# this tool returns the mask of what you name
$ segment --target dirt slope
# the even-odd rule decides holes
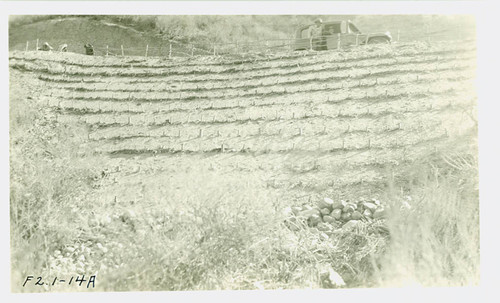
[[[31,72],[44,88],[36,99],[54,110],[54,116],[62,123],[85,123],[92,129],[87,142],[82,142],[109,158],[110,169],[117,172],[109,188],[101,196],[109,195],[130,198],[141,191],[136,188],[162,186],[162,180],[193,169],[210,171],[214,169],[236,179],[246,175],[259,176],[265,186],[272,188],[294,203],[303,203],[312,196],[361,194],[358,188],[366,192],[383,192],[388,170],[433,152],[433,146],[450,144],[448,138],[471,136],[474,124],[468,115],[475,106],[474,77],[475,49],[469,45],[413,45],[362,48],[349,52],[327,52],[320,54],[296,54],[246,62],[199,58],[193,61],[133,58],[91,58],[74,54],[56,55],[40,53],[11,53],[10,68]]]
[[[83,53],[85,52],[83,45],[87,43],[93,44],[97,50],[97,54],[101,54],[105,53],[106,45],[110,45],[112,52],[118,52],[120,44],[129,50],[137,46],[143,48],[148,44],[152,46],[161,45],[160,40],[145,33],[140,32],[132,28],[103,21],[97,21],[90,18],[83,18],[76,17],[72,18],[66,18],[40,21],[35,23],[19,26],[9,31],[9,49],[14,50],[24,50],[26,46],[26,41],[29,41],[29,49],[34,51],[37,38],[40,44],[47,42],[55,48],[62,44],[68,44],[68,52]]]

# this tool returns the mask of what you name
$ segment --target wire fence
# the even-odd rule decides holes
[[[260,40],[242,43],[214,43],[210,44],[190,43],[173,40],[166,41],[153,45],[146,44],[141,46],[93,44],[93,56],[129,56],[152,57],[169,57],[224,56],[240,56],[279,53],[288,53],[301,50],[312,50],[316,51],[329,50],[337,50],[366,44],[389,42],[382,37],[368,34],[336,34],[311,38],[276,39]],[[411,42],[428,42],[426,43],[449,41],[475,41],[475,37],[452,34],[448,32],[423,33],[412,33],[408,37],[399,31],[392,38],[392,44]],[[57,39],[50,40],[35,39],[26,42],[25,51],[41,51],[46,41],[53,48],[47,50],[55,52],[61,52],[65,42]],[[66,52],[86,54],[86,49],[82,46],[67,45]]]

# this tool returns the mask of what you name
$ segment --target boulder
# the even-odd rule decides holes
[[[343,213],[341,217],[341,218],[343,221],[347,221],[351,219],[352,214],[349,212],[345,212],[347,213]]]
[[[320,271],[320,284],[322,288],[337,288],[346,286],[345,282],[339,274],[329,266]]]
[[[344,212],[352,212],[356,210],[357,208],[357,206],[355,204],[349,203],[345,205],[342,210]]]
[[[328,208],[322,208],[320,211],[322,215],[326,215],[330,214],[330,209]]]
[[[340,220],[341,218],[342,213],[341,209],[334,209],[330,215],[336,220]]]
[[[331,210],[334,203],[334,201],[332,199],[328,198],[324,198],[324,199],[317,202],[317,204],[320,209],[327,208]]]
[[[369,202],[365,202],[362,204],[364,208],[370,210],[372,212],[376,210],[377,209],[377,205],[373,203]]]
[[[346,204],[347,203],[343,200],[339,200],[341,201],[337,201],[333,203],[332,208],[332,209],[336,210],[334,209],[342,209]]]
[[[354,220],[358,220],[362,218],[363,217],[361,213],[357,211],[354,211],[351,216],[351,219]]]
[[[335,223],[336,221],[332,216],[328,215],[324,215],[323,217],[323,221],[326,223]]]
[[[309,222],[310,226],[315,226],[320,223],[322,222],[322,220],[319,214],[318,215],[314,214],[313,215],[309,217]]]

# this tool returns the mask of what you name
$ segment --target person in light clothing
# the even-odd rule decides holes
[[[310,44],[312,49],[315,50],[321,50],[324,48],[325,44],[323,40],[324,40],[322,36],[323,26],[322,21],[321,19],[317,19],[316,21],[315,19],[315,24],[310,27],[309,30]]]

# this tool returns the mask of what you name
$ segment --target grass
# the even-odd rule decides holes
[[[414,175],[409,180],[411,185],[408,192],[412,200],[407,202],[411,207],[405,207],[404,203],[392,201],[392,211],[387,221],[391,236],[390,246],[383,258],[382,270],[378,279],[381,285],[457,286],[477,286],[479,282],[479,211],[477,150],[472,149],[467,152],[456,153],[448,151],[415,163]]]
[[[101,169],[106,159],[96,157],[80,143],[86,138],[87,130],[77,125],[62,125],[49,118],[49,114],[26,94],[28,87],[23,87],[22,76],[16,70],[16,83],[11,82],[10,115],[11,171],[11,199],[10,203],[11,233],[12,291],[45,291],[33,286],[21,288],[26,275],[41,275],[49,277],[56,275],[97,274],[96,290],[115,291],[140,290],[187,290],[321,287],[320,273],[330,266],[342,276],[349,287],[373,287],[415,285],[432,286],[452,286],[477,285],[479,280],[479,204],[477,190],[477,149],[460,148],[456,142],[397,170],[405,177],[388,183],[382,202],[388,203],[390,210],[386,220],[350,231],[342,231],[330,237],[316,229],[301,225],[295,231],[288,228],[282,210],[292,202],[281,200],[277,193],[267,188],[258,175],[250,175],[245,178],[223,175],[216,171],[197,169],[176,175],[177,181],[159,180],[144,185],[141,200],[117,201],[107,197],[99,197],[100,184],[107,180]],[[88,290],[61,286],[54,291],[69,291]]]
[[[12,272],[13,287],[19,285],[20,279],[30,274],[42,272],[47,263],[48,257],[56,249],[76,240],[81,233],[79,229],[80,222],[75,217],[81,205],[86,202],[85,195],[89,191],[97,175],[96,163],[86,150],[79,145],[86,131],[76,126],[61,125],[49,117],[27,93],[29,89],[20,83],[11,83],[10,106],[10,178],[11,182],[10,201]]]

